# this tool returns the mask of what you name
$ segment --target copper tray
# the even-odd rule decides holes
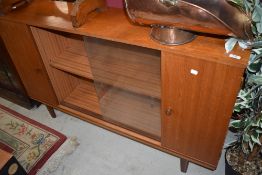
[[[126,7],[128,15],[134,22],[145,25],[158,26],[163,26],[174,27],[185,30],[208,33],[221,35],[225,35],[232,36],[240,38],[244,40],[249,40],[253,38],[251,27],[251,22],[247,16],[242,12],[228,3],[226,0],[125,0]]]

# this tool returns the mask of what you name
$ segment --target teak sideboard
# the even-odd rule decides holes
[[[135,25],[130,22],[122,9],[109,8],[104,11],[90,15],[84,25],[76,29],[72,27],[69,12],[72,7],[71,3],[42,0],[35,0],[27,7],[0,17],[0,33],[15,66],[30,97],[48,106],[62,111],[89,122],[181,158],[181,171],[186,171],[189,161],[213,170],[217,167],[232,111],[243,78],[243,74],[249,58],[249,52],[237,47],[231,54],[241,56],[239,60],[231,58],[229,54],[225,54],[224,43],[224,37],[199,35],[193,42],[178,46],[165,46],[152,41],[149,37],[150,28]]]

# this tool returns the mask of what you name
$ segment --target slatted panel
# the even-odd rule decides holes
[[[68,34],[61,32],[57,32],[49,30],[45,30],[37,28],[32,27],[35,32],[33,33],[38,33],[38,34],[40,38],[40,42],[45,42],[46,44],[42,46],[47,54],[48,54],[49,58],[48,58],[50,65],[61,70],[77,75],[82,76],[86,78],[92,79],[92,74],[90,70],[90,66],[89,63],[84,46],[84,44],[82,36],[78,35]]]
[[[80,55],[76,56],[76,54],[69,52],[64,52],[62,53],[54,59],[52,60],[51,61],[50,65],[54,67],[71,73],[77,75],[87,78],[91,79],[93,78],[90,69],[88,69],[89,65],[90,64],[86,62],[88,61],[84,61],[82,60],[87,60],[87,58],[83,56]]]
[[[82,81],[64,100],[60,103],[62,104],[84,112],[90,112],[92,113],[101,114],[101,113],[99,105],[98,100],[94,86],[92,82],[84,81]]]
[[[60,102],[71,93],[74,88],[79,84],[79,82],[77,78],[69,74],[54,68],[50,66],[50,62],[54,59],[56,55],[58,55],[63,51],[63,47],[60,46],[63,44],[58,44],[57,41],[57,34],[41,29],[33,27],[30,27],[41,55],[47,71],[50,78],[56,94],[59,102]],[[63,43],[67,43],[65,38],[60,38],[59,42]]]

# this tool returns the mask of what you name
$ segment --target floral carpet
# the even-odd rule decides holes
[[[50,128],[17,113],[1,105],[0,106],[0,149],[10,152],[16,157],[19,162],[24,168],[29,175],[34,175],[44,164],[53,153],[65,142],[66,138],[64,135]]]

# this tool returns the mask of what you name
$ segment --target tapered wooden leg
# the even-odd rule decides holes
[[[190,162],[186,160],[181,158],[180,160],[180,164],[181,172],[186,173],[188,168],[189,163]]]
[[[51,107],[46,105],[47,109],[48,109],[49,113],[50,114],[52,118],[56,118],[56,114],[55,113],[54,108]]]

